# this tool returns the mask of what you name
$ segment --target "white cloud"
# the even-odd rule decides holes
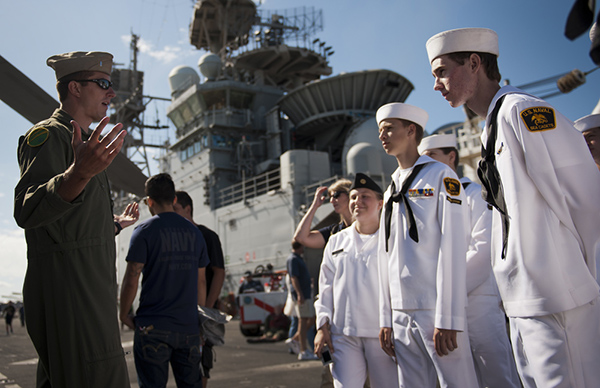
[[[155,48],[154,44],[142,38],[138,39],[138,48],[140,53],[145,54],[165,64],[169,64],[175,61],[181,61],[181,57],[186,57],[190,55],[197,55],[195,50],[181,47],[185,44],[177,45],[167,45],[161,48]],[[121,38],[123,42],[129,44],[131,39],[130,35],[123,35]],[[184,45],[189,47],[189,44]]]
[[[25,275],[27,264],[25,239],[23,230],[19,229],[0,229],[0,245],[2,249],[0,256],[0,300],[8,300],[15,292],[20,293],[22,289],[23,281]],[[20,297],[15,297],[11,299],[20,299]]]

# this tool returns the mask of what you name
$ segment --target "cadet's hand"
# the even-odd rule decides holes
[[[314,343],[314,352],[320,359],[322,356],[322,350],[326,344],[329,348],[330,352],[333,353],[334,351],[333,344],[332,344],[330,332],[328,324],[324,324],[321,328],[319,328],[315,336]]]
[[[81,130],[79,125],[76,121],[72,120],[73,132],[72,145],[75,156],[73,171],[80,178],[88,180],[104,170],[108,167],[120,151],[126,135],[126,131],[120,129],[124,126],[120,123],[114,126],[109,133],[100,140],[100,135],[104,128],[109,123],[109,117],[104,117],[93,131],[88,141],[82,141]]]
[[[319,208],[324,202],[326,198],[327,188],[328,187],[323,186],[319,187],[318,187],[315,193],[312,206]]]
[[[435,328],[433,338],[437,354],[441,357],[458,348],[457,343],[457,331],[455,330],[441,329]]]
[[[121,215],[114,217],[115,221],[119,223],[123,229],[132,225],[139,220],[139,204],[136,202],[134,202],[129,204]]]
[[[386,327],[382,327],[384,328],[380,328],[379,339],[381,347],[386,354],[395,359],[395,352],[392,328]]]

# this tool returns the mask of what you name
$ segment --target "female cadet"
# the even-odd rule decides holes
[[[320,356],[326,344],[329,348],[333,361],[331,368],[335,387],[353,387],[362,388],[368,376],[373,387],[398,387],[397,369],[394,360],[381,349],[379,342],[377,249],[380,212],[383,204],[383,193],[380,187],[365,174],[358,173],[349,194],[350,201],[349,207],[355,220],[351,226],[331,236],[325,250],[320,272],[319,283],[320,297],[315,304],[318,331],[315,340],[315,353]]]

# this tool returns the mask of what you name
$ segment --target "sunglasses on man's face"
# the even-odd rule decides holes
[[[106,79],[87,79],[85,80],[75,80],[75,82],[91,82],[95,83],[101,88],[105,90],[108,90],[113,84],[112,82]]]

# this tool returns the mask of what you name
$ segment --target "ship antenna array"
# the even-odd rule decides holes
[[[295,41],[297,45],[302,44],[307,47],[311,42],[311,37],[318,32],[323,30],[323,19],[322,10],[317,10],[313,7],[297,7],[295,8],[280,10],[257,10],[258,22],[254,25],[260,29],[255,30],[255,35],[263,34],[271,34],[279,40],[278,44],[284,41]]]

